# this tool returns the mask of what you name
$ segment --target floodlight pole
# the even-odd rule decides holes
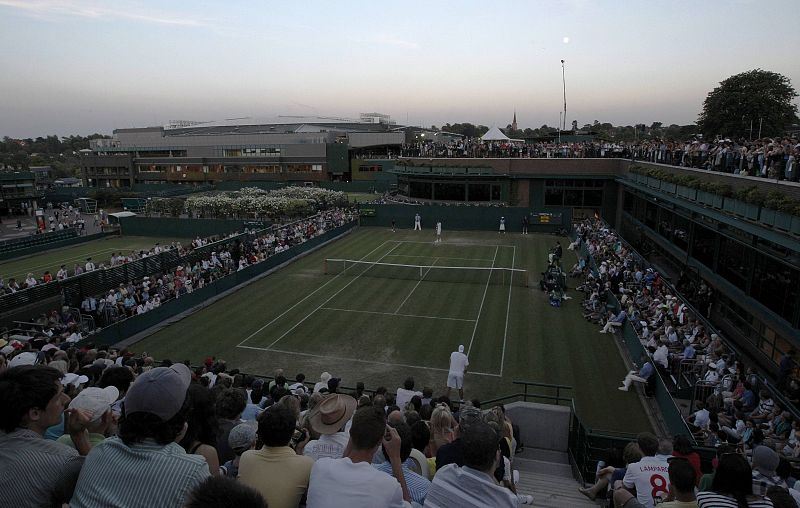
[[[563,119],[563,123],[564,131],[566,126],[567,112],[566,92],[565,81],[565,60],[563,59],[561,60],[562,68],[562,74],[563,96],[564,104]]]

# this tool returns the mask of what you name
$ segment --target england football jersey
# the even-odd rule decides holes
[[[644,506],[650,508],[654,508],[656,499],[662,500],[666,498],[669,492],[669,484],[668,465],[667,461],[651,456],[641,458],[639,462],[628,465],[623,481],[624,486],[628,488],[635,487],[637,495],[637,500]]]

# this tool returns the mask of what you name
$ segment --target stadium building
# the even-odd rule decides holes
[[[137,184],[184,183],[195,185],[230,181],[241,182],[280,182],[299,185],[317,185],[324,181],[350,180],[350,152],[365,149],[380,150],[388,146],[399,146],[405,140],[405,132],[396,129],[386,115],[364,114],[359,122],[287,123],[248,125],[195,125],[187,121],[166,127],[127,128],[114,130],[112,139],[92,140],[90,149],[83,150],[81,165],[85,187],[101,187],[128,188]]]

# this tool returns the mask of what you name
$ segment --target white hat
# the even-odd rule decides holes
[[[104,413],[111,409],[111,405],[116,401],[119,396],[119,392],[117,388],[113,386],[109,386],[105,388],[89,387],[81,391],[69,404],[69,409],[82,409],[90,413],[90,421],[98,421]]]
[[[58,346],[57,346],[53,344],[45,344],[41,349],[42,352],[45,352],[52,349],[59,349]]]
[[[463,345],[459,345],[458,348],[458,352],[463,353],[464,351],[464,347]]]
[[[712,369],[716,369],[717,367],[716,363],[714,362],[712,362],[708,364],[708,368]]]
[[[37,358],[37,354],[33,352],[22,352],[12,358],[8,365],[8,368],[27,365],[35,365]]]
[[[70,384],[77,387],[78,386],[89,381],[88,377],[84,375],[80,375],[73,373],[67,373],[61,380],[62,385],[66,386]]]

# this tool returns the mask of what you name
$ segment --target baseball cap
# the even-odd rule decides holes
[[[62,385],[66,386],[70,384],[76,386],[76,387],[89,381],[88,377],[84,375],[80,375],[75,373],[65,373],[61,380]]]
[[[178,363],[168,367],[157,367],[142,374],[131,386],[126,395],[124,402],[125,415],[140,412],[153,414],[166,421],[175,416],[183,406],[192,377],[191,372],[186,365]]]
[[[229,434],[228,443],[233,451],[238,454],[250,449],[255,441],[257,426],[252,422],[246,422],[233,427]]]
[[[69,409],[81,409],[87,411],[90,416],[90,420],[94,422],[100,419],[107,411],[111,409],[111,405],[116,401],[119,396],[119,392],[117,388],[113,386],[109,386],[105,388],[90,387],[83,390],[70,402]]]

